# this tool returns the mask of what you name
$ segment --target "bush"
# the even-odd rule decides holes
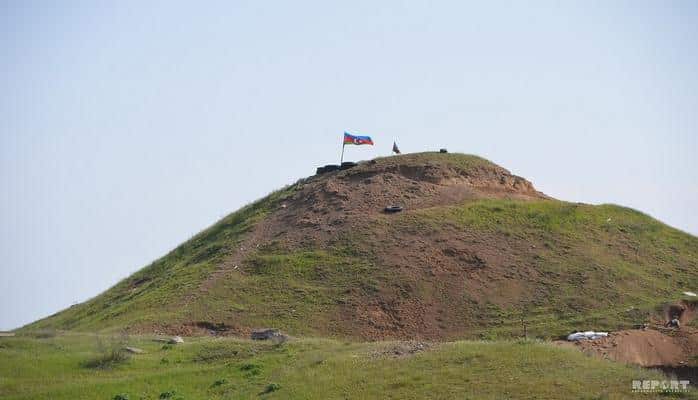
[[[112,400],[129,400],[129,396],[126,394],[118,394],[114,396]]]
[[[269,383],[265,388],[265,390],[261,393],[263,394],[270,393],[279,390],[281,387],[282,386],[276,383]]]
[[[224,379],[219,379],[213,382],[212,387],[216,387],[221,386],[227,383],[227,380],[223,378]]]
[[[30,333],[30,336],[32,336],[35,338],[40,339],[44,339],[53,338],[57,336],[57,331],[54,329],[45,329],[41,330],[38,330]]]
[[[129,359],[129,354],[125,350],[121,349],[111,349],[91,359],[84,362],[83,367],[90,368],[107,369],[113,367],[126,361]]]
[[[246,373],[245,375],[248,377],[259,375],[261,371],[261,367],[259,365],[247,363],[248,364],[243,364],[240,368],[241,371],[245,371]]]
[[[83,362],[83,367],[89,368],[106,369],[111,368],[125,362],[130,358],[130,354],[124,349],[128,342],[128,335],[122,335],[118,337],[111,337],[106,344],[99,336],[96,336],[98,354],[94,357]]]

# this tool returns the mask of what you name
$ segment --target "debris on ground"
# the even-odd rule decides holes
[[[660,319],[655,317],[648,323],[642,324],[641,328],[615,332],[601,339],[592,341],[576,341],[575,345],[586,353],[593,354],[607,359],[639,365],[645,367],[677,367],[689,365],[690,368],[696,368],[690,365],[698,354],[698,331],[691,324],[695,317],[697,303],[693,301],[682,300],[676,303],[670,303],[665,305]]]
[[[665,323],[671,323],[672,320],[676,319],[683,325],[687,324],[692,321],[697,313],[698,302],[694,300],[686,301],[688,300],[675,303],[664,305],[664,319]]]
[[[180,336],[175,336],[171,338],[168,341],[169,344],[179,344],[184,343],[184,341],[182,337]]]
[[[680,322],[678,318],[674,318],[667,322],[665,326],[670,327],[680,328]]]
[[[594,340],[602,338],[608,336],[608,332],[601,332],[588,331],[584,332],[576,332],[571,334],[567,336],[567,340],[569,341],[590,340]]]
[[[395,205],[391,205],[386,207],[385,206],[384,211],[387,213],[394,213],[403,211],[403,207],[401,206]]]
[[[687,296],[695,297],[698,295],[694,292],[688,291],[682,293]]]
[[[630,363],[645,367],[666,366],[677,366],[686,365],[698,352],[698,331],[689,329],[683,330],[667,330],[660,325],[646,330],[627,330],[612,333],[608,336],[595,341],[576,341],[576,346],[586,353],[599,356],[603,358],[621,362]]]
[[[344,170],[355,167],[359,164],[355,162],[346,161],[348,162],[342,162],[339,169]]]
[[[141,349],[134,347],[127,346],[123,348],[126,351],[133,354],[141,354],[145,353],[145,351]]]
[[[270,328],[260,329],[251,331],[251,340],[264,340],[285,341],[287,338],[287,336],[283,334],[277,329]]]
[[[371,357],[404,357],[412,355],[430,348],[431,344],[425,342],[415,341],[406,342],[392,343],[388,347],[382,348],[371,353]]]

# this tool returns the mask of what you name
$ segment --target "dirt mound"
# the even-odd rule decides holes
[[[690,365],[698,354],[698,331],[692,329],[666,330],[647,329],[645,330],[629,330],[612,333],[606,338],[590,341],[583,341],[576,343],[582,350],[588,353],[617,361],[639,365],[645,367],[672,366],[676,367]]]
[[[695,318],[697,311],[698,305],[698,301],[682,301],[676,304],[671,304],[664,306],[663,313],[665,323],[670,321],[674,319],[678,319],[680,321],[681,325],[685,325],[691,322]]]
[[[401,205],[407,212],[425,208],[458,204],[468,200],[487,198],[499,198],[528,200],[548,198],[543,194],[537,191],[529,181],[514,175],[505,169],[482,159],[473,157],[471,164],[463,165],[450,162],[448,157],[424,162],[413,156],[401,156],[360,163],[357,167],[348,170],[329,173],[309,178],[292,197],[283,202],[262,228],[272,233],[283,232],[287,235],[295,233],[313,238],[317,236],[313,232],[337,232],[349,221],[364,220],[372,215],[381,214],[387,205]]]

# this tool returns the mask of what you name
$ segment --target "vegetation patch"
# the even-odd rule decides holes
[[[264,390],[260,393],[261,395],[271,393],[277,391],[281,389],[281,385],[280,385],[276,383],[271,383],[267,385]]]
[[[181,363],[160,364],[156,345],[147,338],[131,337],[132,344],[150,350],[121,367],[105,371],[85,371],[79,364],[79,360],[98,354],[92,335],[69,335],[56,338],[60,349],[40,339],[8,338],[19,345],[0,349],[0,397],[4,400],[50,399],[63,400],[116,399],[115,393],[129,399],[219,399],[282,395],[285,399],[329,399],[350,391],[352,398],[371,399],[477,398],[485,400],[507,398],[530,399],[591,398],[605,395],[612,399],[635,399],[638,395],[631,392],[631,381],[636,380],[665,380],[665,376],[656,372],[589,357],[574,349],[567,349],[536,341],[463,341],[443,343],[408,357],[373,357],[374,352],[391,347],[392,343],[345,343],[331,340],[299,339],[286,344],[288,351],[250,351],[256,344],[232,338],[200,338],[172,350],[182,359]],[[203,347],[213,346],[222,342],[232,348],[249,346],[251,358],[241,364],[203,363],[193,360]],[[682,398],[697,399],[693,389]]]

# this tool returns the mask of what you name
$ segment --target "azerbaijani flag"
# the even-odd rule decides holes
[[[370,136],[360,136],[352,135],[346,132],[344,134],[344,138],[343,145],[351,144],[354,145],[372,145],[374,144]]]

